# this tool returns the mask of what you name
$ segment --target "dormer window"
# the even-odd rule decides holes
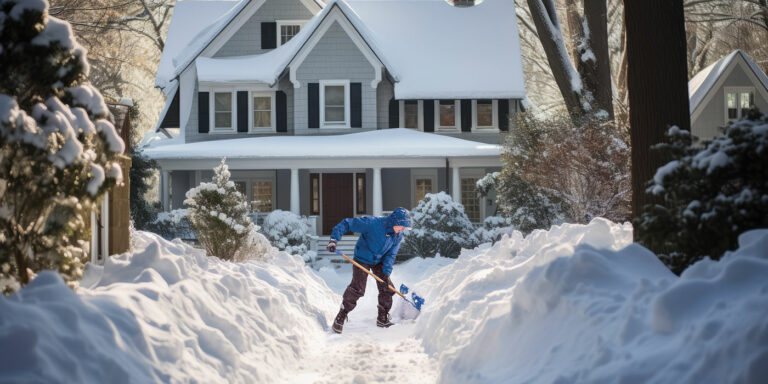
[[[306,24],[306,20],[277,20],[277,45],[278,47],[286,43],[299,33],[302,27]]]
[[[754,87],[725,87],[725,105],[726,109],[725,118],[725,123],[736,121],[746,116],[749,110],[754,107]]]

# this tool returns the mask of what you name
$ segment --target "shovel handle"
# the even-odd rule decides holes
[[[368,274],[381,283],[386,283],[380,278],[362,266],[354,260],[346,255],[336,250],[336,253],[342,256],[349,261],[355,266],[359,268]],[[388,285],[389,289],[396,293],[404,299],[408,300],[401,292],[392,286]]]

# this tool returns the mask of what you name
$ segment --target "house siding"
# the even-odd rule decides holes
[[[325,134],[337,132],[349,133],[373,129],[377,128],[376,90],[370,86],[375,77],[374,68],[339,24],[335,22],[329,28],[296,71],[296,79],[300,84],[300,88],[294,89],[294,133],[299,134]],[[308,84],[318,82],[322,80],[339,80],[341,79],[362,83],[362,128],[340,129],[336,130],[326,129],[309,129],[308,124]]]
[[[726,114],[725,107],[725,87],[755,87],[755,106],[762,111],[768,111],[768,102],[760,91],[762,84],[751,82],[751,76],[746,73],[740,62],[736,62],[734,67],[720,87],[709,91],[715,93],[706,105],[700,105],[699,108],[703,108],[701,113],[692,123],[692,134],[704,140],[711,139],[722,133],[721,127],[724,127]]]
[[[410,210],[411,200],[411,191],[410,168],[386,168],[381,170],[382,190],[382,207],[384,211],[391,211],[398,207],[404,207]]]
[[[315,15],[299,0],[267,0],[256,12],[216,53],[214,57],[240,56],[244,55],[261,54],[270,50],[261,49],[261,22],[273,22],[279,20],[308,20]]]
[[[377,129],[385,129],[389,128],[389,102],[394,96],[394,87],[390,80],[385,76],[379,84],[377,88]]]

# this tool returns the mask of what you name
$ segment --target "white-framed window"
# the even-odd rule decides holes
[[[276,20],[277,32],[277,39],[276,46],[279,47],[287,42],[295,36],[303,27],[306,24],[307,20]]]
[[[235,133],[236,129],[235,101],[236,99],[234,90],[230,89],[212,89],[210,100],[210,133]]]
[[[270,179],[259,179],[251,181],[251,210],[255,212],[268,213],[273,211],[274,207],[274,181]]]
[[[399,127],[419,130],[423,130],[423,100],[399,100]]]
[[[475,131],[484,131],[488,130],[493,131],[498,131],[499,124],[498,121],[498,100],[481,99],[479,100],[472,100],[472,129]]]
[[[274,92],[263,92],[251,91],[249,94],[249,110],[251,111],[249,117],[249,133],[273,132],[275,129],[275,101]]]
[[[320,80],[320,112],[321,128],[350,128],[350,98],[349,94],[350,80]]]
[[[460,115],[460,100],[435,100],[435,107],[434,107],[436,131],[458,131],[460,127],[461,116]]]
[[[725,87],[725,113],[724,122],[726,123],[736,121],[746,116],[749,110],[754,107],[754,97],[755,91],[754,87]]]
[[[415,208],[427,193],[436,193],[437,187],[437,169],[412,169],[411,172],[412,198],[412,206]]]

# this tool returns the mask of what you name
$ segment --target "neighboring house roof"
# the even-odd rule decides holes
[[[525,90],[514,2],[506,0],[487,0],[473,7],[456,8],[441,0],[389,0],[385,1],[333,0],[302,29],[291,41],[272,51],[259,55],[224,58],[210,58],[198,57],[203,50],[245,6],[246,0],[234,7],[194,38],[195,43],[181,54],[171,78],[177,77],[195,57],[199,81],[233,82],[244,81],[274,84],[279,76],[311,37],[333,6],[337,5],[395,80],[395,99],[479,98],[524,98]]]
[[[144,154],[153,159],[161,160],[168,159],[218,159],[225,157],[232,159],[237,158],[397,158],[450,157],[499,157],[502,150],[500,145],[483,143],[451,137],[416,131],[404,128],[397,128],[339,135],[321,136],[273,136],[198,142],[192,143],[163,145],[159,142],[150,143],[150,147],[144,149]]]
[[[690,105],[690,113],[693,115],[707,95],[714,87],[718,80],[725,72],[728,67],[736,60],[743,60],[751,70],[766,90],[768,90],[768,77],[751,59],[748,55],[741,50],[736,50],[728,55],[713,63],[699,72],[689,81],[688,85]]]
[[[158,68],[155,85],[165,89],[175,78],[174,72],[177,66],[173,61],[176,57],[194,46],[198,35],[202,32],[211,29],[210,27],[220,21],[220,18],[236,5],[238,1],[179,1],[175,4],[163,51]]]

